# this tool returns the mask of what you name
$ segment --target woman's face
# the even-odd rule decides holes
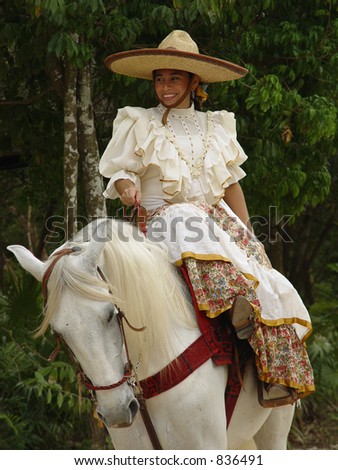
[[[156,94],[164,106],[171,107],[185,94],[190,82],[191,76],[188,72],[170,69],[162,69],[154,71],[154,85]],[[186,97],[176,108],[190,108],[190,92]]]

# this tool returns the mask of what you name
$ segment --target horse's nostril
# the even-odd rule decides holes
[[[130,402],[129,407],[129,408],[132,418],[134,418],[137,413],[139,409],[139,404],[137,400],[135,399],[134,399]]]

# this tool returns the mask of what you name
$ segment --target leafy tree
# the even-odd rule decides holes
[[[2,105],[7,107],[13,105],[24,107],[23,118],[27,116],[27,105],[37,105],[38,113],[46,104],[46,94],[52,98],[47,113],[63,112],[63,120],[58,115],[58,128],[54,130],[56,147],[51,157],[60,164],[61,140],[63,136],[63,159],[64,213],[67,218],[69,235],[73,234],[78,202],[77,194],[78,164],[80,157],[82,162],[82,178],[84,182],[86,208],[88,217],[105,216],[105,204],[102,195],[102,179],[98,173],[99,154],[94,123],[93,107],[91,97],[91,70],[94,46],[91,41],[95,32],[93,25],[96,15],[102,16],[104,9],[102,2],[98,1],[69,2],[65,1],[31,1],[25,2],[5,2],[5,23],[2,32],[3,42],[7,45],[2,56],[4,76],[6,83]],[[33,150],[26,136],[19,142],[12,129],[8,129],[6,137],[8,145]],[[38,136],[45,153],[48,138],[43,139],[39,131]],[[42,115],[39,122],[39,126],[45,123]],[[33,61],[32,54],[28,53],[29,49],[34,51]],[[8,98],[12,95],[17,95],[14,100]],[[50,164],[49,158],[45,163]],[[14,79],[11,84],[10,77]]]

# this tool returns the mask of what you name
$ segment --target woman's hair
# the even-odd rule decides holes
[[[196,89],[193,93],[193,97],[194,105],[197,110],[202,111],[203,105],[204,102],[208,99],[208,95],[206,92],[207,85],[199,83],[199,84]]]

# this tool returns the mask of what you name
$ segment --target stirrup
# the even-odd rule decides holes
[[[261,406],[265,408],[270,408],[287,405],[291,405],[295,403],[300,397],[298,392],[293,388],[282,385],[277,383],[273,384],[269,384],[262,381],[258,380],[258,400]]]
[[[231,308],[229,316],[232,324],[234,328],[239,339],[247,339],[254,333],[254,328],[250,318],[252,316],[253,310],[251,304],[244,296],[240,295],[235,298],[235,299]]]

